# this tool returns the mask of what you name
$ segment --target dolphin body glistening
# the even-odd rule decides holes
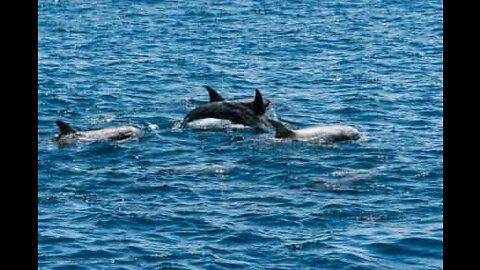
[[[141,134],[141,130],[135,127],[131,126],[125,126],[113,127],[95,130],[83,131],[78,131],[74,129],[66,123],[61,121],[56,121],[56,123],[59,128],[60,133],[57,137],[52,140],[55,142],[61,144],[86,143],[90,143],[100,141],[123,141],[135,137],[139,136]]]
[[[254,101],[241,100],[233,101],[225,101],[213,88],[206,86],[209,93],[210,99],[209,103],[196,108],[189,112],[182,122],[181,127],[190,127],[194,126],[195,122],[199,122],[207,120],[212,120],[227,121],[235,125],[241,125],[264,131],[269,131],[274,129],[268,118],[264,114],[271,103],[268,99],[264,99],[258,89],[256,89]]]

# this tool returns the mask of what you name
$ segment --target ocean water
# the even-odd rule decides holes
[[[216,1],[38,0],[38,269],[443,269],[443,1]],[[326,145],[277,141],[272,134],[249,130],[225,131],[198,131],[178,128],[178,123],[190,110],[207,102],[209,98],[203,85],[210,85],[227,99],[253,98],[256,87],[275,104],[268,114],[294,128],[322,125],[352,125],[365,136],[363,140]],[[96,143],[59,147],[49,141],[58,134],[55,120],[63,120],[81,131],[128,124],[142,128],[143,134],[139,140],[120,143]]]

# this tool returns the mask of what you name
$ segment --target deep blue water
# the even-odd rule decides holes
[[[38,0],[38,261],[40,269],[352,269],[442,269],[443,256],[443,2],[438,1],[132,1]],[[344,124],[356,127],[368,139],[331,146],[276,141],[272,134],[251,131],[221,132],[182,130],[175,126],[191,109],[208,101],[205,83],[215,88],[227,99],[252,98],[256,87],[276,104],[268,114],[296,128],[318,125]],[[145,132],[140,140],[121,143],[98,143],[60,148],[48,141],[57,134],[56,119],[64,120],[79,129],[93,129],[127,124],[139,127]]]

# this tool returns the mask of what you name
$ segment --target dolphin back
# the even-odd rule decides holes
[[[59,127],[60,133],[53,141],[60,144],[71,144],[81,142],[110,141],[121,141],[133,137],[141,135],[141,130],[135,127],[131,126],[127,126],[113,127],[95,130],[81,131],[76,131],[69,125],[64,122],[60,121],[56,121],[57,126]]]
[[[217,91],[210,87],[210,86],[207,85],[205,86],[209,94],[209,102],[217,102],[224,101],[224,99],[219,95]]]
[[[75,130],[68,124],[62,121],[58,120],[57,119],[56,123],[58,127],[60,132],[60,136],[62,135],[66,135],[74,133],[76,133],[76,130]]]
[[[278,138],[290,138],[295,137],[295,132],[289,129],[283,124],[282,123],[272,119],[267,120],[270,122],[275,129],[275,137]]]

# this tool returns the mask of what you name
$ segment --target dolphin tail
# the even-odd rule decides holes
[[[60,131],[60,135],[65,135],[69,134],[76,133],[76,129],[75,131],[71,126],[64,122],[59,120],[57,120],[56,123]]]
[[[282,123],[272,119],[267,120],[274,126],[275,130],[275,138],[287,138],[294,137],[295,134],[294,131],[293,131],[289,129],[283,124]]]
[[[213,102],[224,101],[224,100],[214,89],[207,85],[205,85],[205,86],[208,91],[210,100],[209,102]]]

